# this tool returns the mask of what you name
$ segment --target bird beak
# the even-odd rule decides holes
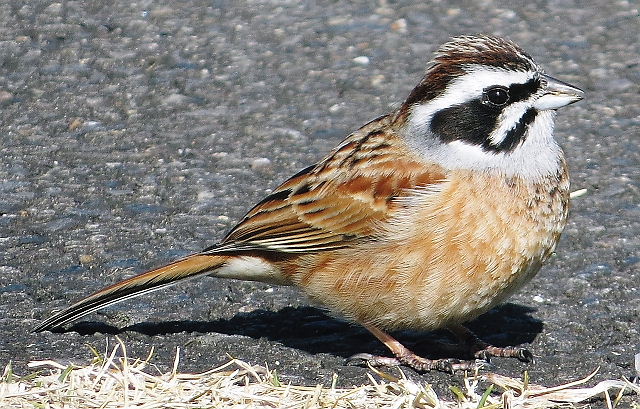
[[[544,85],[545,84],[543,94],[534,103],[534,108],[541,110],[555,110],[583,99],[584,93],[581,89],[559,80],[544,74],[542,74],[541,79]]]

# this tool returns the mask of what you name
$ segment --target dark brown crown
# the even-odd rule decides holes
[[[466,73],[470,65],[482,65],[517,71],[535,71],[540,69],[528,54],[512,41],[488,35],[478,35],[476,36],[463,36],[455,37],[441,46],[435,54],[435,57],[428,67],[425,75],[420,82],[412,91],[403,105],[405,109],[414,104],[430,100],[438,96],[446,87],[450,81]]]

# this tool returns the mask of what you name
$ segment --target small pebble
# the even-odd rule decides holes
[[[79,255],[79,260],[80,264],[84,265],[92,263],[95,259],[96,258],[92,255],[86,254],[83,254]]]
[[[14,97],[12,93],[9,92],[4,90],[0,90],[0,103],[3,103],[11,101],[13,98]]]
[[[385,80],[385,76],[383,75],[376,75],[371,78],[371,85],[375,87],[377,87],[383,84]]]
[[[188,98],[187,96],[181,94],[175,93],[166,97],[164,101],[163,102],[168,105],[174,105],[174,106],[183,104],[187,102]]]
[[[175,10],[173,8],[167,7],[158,7],[158,8],[151,10],[150,13],[151,17],[159,18],[162,17],[164,18],[169,17],[175,14]]]
[[[447,16],[453,17],[457,16],[461,13],[461,9],[459,8],[451,8],[446,11]]]
[[[45,8],[45,12],[49,13],[50,14],[56,15],[61,13],[63,9],[63,5],[60,3],[51,3],[50,5]]]
[[[354,62],[360,65],[367,65],[371,62],[370,61],[369,57],[365,56],[358,56],[353,59]]]
[[[587,193],[587,189],[585,188],[571,192],[570,194],[570,198],[576,198],[584,195]]]
[[[70,131],[74,131],[75,130],[83,125],[83,121],[79,118],[76,118],[72,120],[68,127],[68,128]]]
[[[203,201],[207,201],[213,198],[214,198],[214,193],[210,191],[204,190],[203,191],[199,191],[197,194],[197,201],[201,202]]]
[[[394,31],[401,33],[406,33],[407,31],[407,23],[405,19],[401,18],[391,23],[391,29]]]
[[[270,170],[272,167],[272,162],[267,158],[257,158],[252,161],[251,166],[252,170],[259,171],[263,171]]]
[[[83,129],[87,131],[97,130],[102,127],[102,123],[98,121],[87,121],[82,123]]]

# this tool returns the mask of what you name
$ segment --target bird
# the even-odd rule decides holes
[[[511,40],[487,34],[454,36],[438,48],[418,84],[398,107],[357,129],[319,161],[293,175],[253,207],[219,243],[168,264],[105,287],[43,321],[33,330],[39,332],[63,326],[98,309],[199,275],[296,286],[312,301],[353,323],[360,324],[390,349],[392,358],[364,353],[352,356],[374,365],[405,365],[423,373],[432,370],[451,372],[473,368],[476,360],[430,359],[417,355],[389,334],[404,329],[427,331],[445,328],[455,335],[473,358],[486,361],[492,357],[512,357],[528,363],[534,355],[524,347],[495,347],[481,340],[463,325],[498,305],[535,276],[556,246],[567,221],[569,206],[569,175],[564,153],[554,137],[555,110],[583,99],[583,90],[550,76],[523,49]]]

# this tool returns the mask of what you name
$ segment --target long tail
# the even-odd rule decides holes
[[[139,295],[150,292],[175,283],[181,280],[207,273],[220,267],[228,260],[229,256],[195,254],[159,268],[138,275],[105,288],[77,302],[66,309],[55,314],[34,328],[34,332],[40,332],[64,325],[81,317],[102,308]]]

